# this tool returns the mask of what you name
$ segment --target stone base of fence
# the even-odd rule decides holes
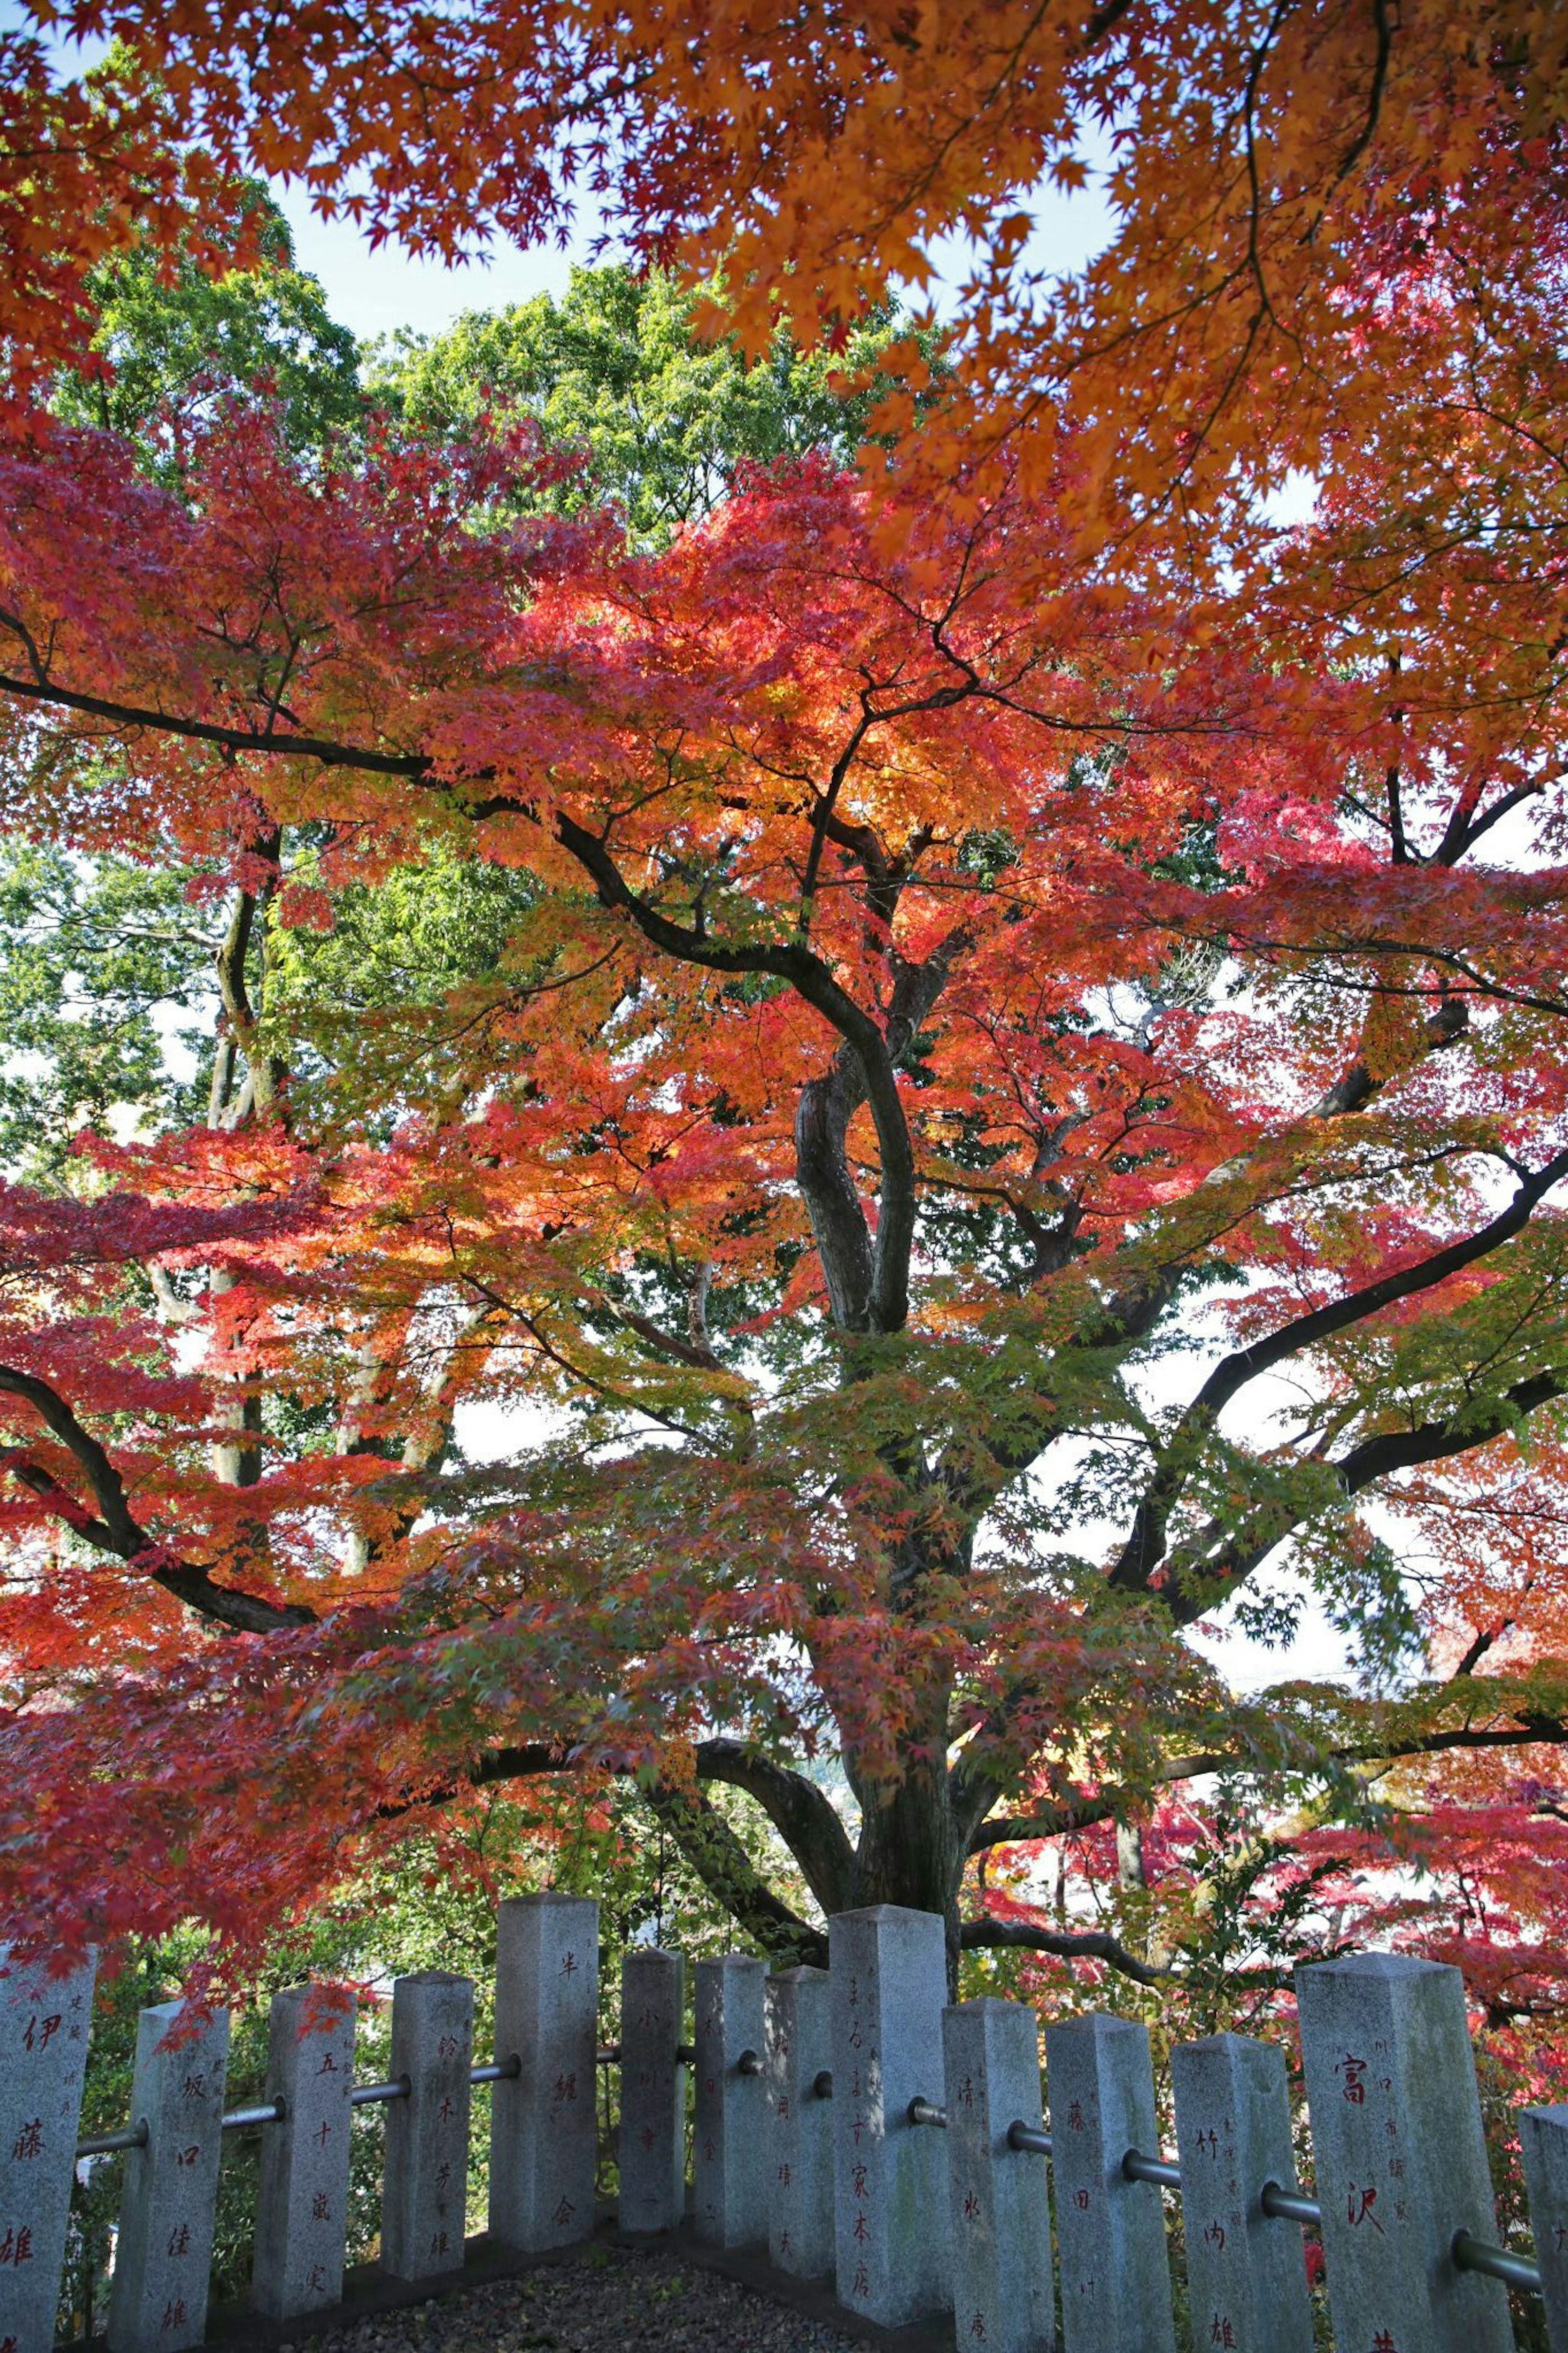
[[[765,2242],[753,2249],[724,2250],[700,2242],[689,2215],[675,2232],[648,2235],[620,2231],[612,2206],[605,2205],[590,2242],[524,2256],[481,2233],[467,2242],[461,2269],[419,2282],[398,2280],[374,2263],[346,2273],[342,2302],[283,2321],[269,2320],[243,2301],[211,2307],[203,2353],[278,2353],[387,2313],[444,2299],[486,2284],[593,2261],[595,2248],[608,2245],[668,2254],[692,2268],[711,2272],[755,2291],[771,2305],[789,2308],[847,2338],[883,2348],[883,2353],[955,2353],[954,2327],[949,2318],[889,2330],[867,2321],[837,2304],[831,2277],[816,2282],[790,2278],[771,2266]],[[68,2353],[107,2353],[101,2337],[71,2345]]]

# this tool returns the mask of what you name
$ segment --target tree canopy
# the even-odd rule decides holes
[[[608,1777],[634,1776],[692,1866],[767,1951],[818,1953],[821,1912],[886,1898],[942,1911],[958,1951],[1022,1945],[1163,1983],[1225,1959],[1268,1980],[1312,1905],[1356,1934],[1375,1915],[1462,1957],[1499,2017],[1559,2010],[1563,1486],[1563,731],[1562,138],[1550,26],[1526,12],[1248,10],[862,10],[797,50],[794,20],[584,14],[374,16],[389,63],[342,75],[346,24],[212,6],[121,15],[146,120],[201,132],[220,166],[304,167],[374,225],[433,243],[557,223],[574,175],[617,176],[628,233],[675,278],[583,277],[565,307],[481,320],[381,365],[393,412],[341,433],[247,396],[207,403],[162,480],[163,440],[20,407],[0,460],[0,664],[6,817],[85,940],[125,859],[206,913],[221,1019],[203,1091],[104,1133],[118,1074],[69,1084],[100,1129],[7,1189],[0,1335],[14,1679],[0,1884],[22,1927],[103,1936],[204,1917],[244,1951],[347,1869],[507,1785],[568,1810]],[[995,1893],[991,1861],[1047,1843],[1097,1883],[1117,1831],[1192,1898],[1139,1937]],[[1107,254],[1066,285],[1031,272],[1017,193],[1073,162],[1093,117],[1110,125],[1121,225]],[[1237,1697],[1194,1636],[1215,1611],[1278,1637],[1310,1592],[1352,1646],[1352,1677]],[[955,226],[979,252],[948,343],[872,308]],[[812,1902],[783,1896],[713,1792],[757,1805],[796,1862]],[[1368,1854],[1436,1863],[1439,1842],[1464,1859],[1428,1905],[1363,1873]],[[340,49],[312,110],[254,108],[272,60],[300,88],[319,37]],[[48,248],[61,291],[27,349],[56,370],[72,348],[71,251]],[[1283,530],[1266,501],[1293,468],[1317,482],[1311,521]]]

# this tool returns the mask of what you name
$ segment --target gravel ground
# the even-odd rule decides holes
[[[491,2282],[430,2303],[379,2315],[313,2340],[314,2353],[864,2353],[864,2348],[808,2317],[777,2306],[742,2285],[682,2263],[678,2254],[599,2246],[577,2263],[546,2266],[520,2279]]]

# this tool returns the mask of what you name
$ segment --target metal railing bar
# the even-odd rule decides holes
[[[1019,2119],[1013,2122],[1007,2132],[1007,2147],[1016,2151],[1038,2154],[1049,2158],[1054,2151],[1051,2137],[1040,2127],[1033,2126]]]
[[[1457,2268],[1487,2275],[1539,2296],[1542,2294],[1542,2274],[1538,2263],[1522,2255],[1491,2246],[1462,2230],[1456,2233],[1450,2246]]]
[[[410,2096],[412,2088],[409,2077],[405,2075],[390,2081],[355,2087],[351,2093],[351,2105],[355,2106],[377,2104]]]
[[[908,2122],[912,2126],[926,2126],[945,2129],[948,2126],[948,2116],[945,2109],[916,2095],[910,2102],[907,2113]]]
[[[1272,2179],[1263,2185],[1259,2201],[1263,2213],[1270,2218],[1289,2220],[1304,2225],[1317,2226],[1321,2223],[1322,2212],[1320,2201],[1296,2191],[1288,2190]]]
[[[286,2113],[286,2102],[280,2097],[269,2103],[243,2107],[225,2114],[220,2119],[220,2130],[228,2131],[257,2126],[282,2120]]]
[[[473,2066],[469,2071],[469,2081],[472,2084],[517,2080],[521,2074],[521,2054],[513,2053],[505,2061]]]
[[[742,2076],[760,2076],[763,2071],[763,2063],[758,2052],[748,2047],[740,2053],[736,2062],[736,2072]]]
[[[88,2157],[110,2154],[147,2145],[149,2135],[148,2125],[144,2119],[133,2125],[103,2135],[86,2137],[76,2143],[76,2157],[78,2160]]]
[[[823,2069],[814,2076],[811,2089],[813,2096],[821,2099],[832,2098],[834,2091],[834,2077],[831,2070]]]
[[[1178,2165],[1161,2158],[1149,2156],[1132,2147],[1123,2157],[1121,2170],[1124,2178],[1130,2181],[1140,2181],[1168,2189],[1180,2189],[1182,2178]]]

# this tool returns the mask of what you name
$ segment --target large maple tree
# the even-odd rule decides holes
[[[437,243],[553,224],[574,170],[615,179],[634,238],[694,270],[727,257],[741,336],[838,334],[951,227],[979,244],[949,381],[915,423],[928,359],[911,336],[873,480],[813,460],[738,480],[716,513],[646,554],[526,431],[397,435],[302,462],[258,413],[226,416],[163,490],[110,439],[16,414],[0,554],[11,816],[72,851],[205,859],[229,892],[209,1121],[150,1145],[96,1145],[101,1196],[9,1201],[10,1531],[25,1559],[69,1530],[9,1609],[27,1701],[8,1727],[21,1812],[6,1851],[12,1908],[112,1929],[200,1912],[239,1938],[353,1859],[491,1781],[634,1769],[698,1866],[771,1949],[816,1947],[704,1790],[729,1782],[762,1805],[824,1910],[881,1896],[944,1911],[956,1946],[1023,1939],[1147,1965],[1089,1931],[960,1915],[973,1856],[1141,1816],[1201,1776],[1279,1777],[1352,1817],[1387,1761],[1448,1758],[1441,1794],[1518,1841],[1564,1724],[1552,1438],[1568,1366],[1561,1314],[1561,969],[1563,186],[1554,30],[1540,10],[1173,9],[858,11],[824,27],[784,16],[380,12],[352,76],[335,14],[125,7],[92,169],[170,236],[215,187],[176,141],[199,131],[221,165],[303,169],[383,228]],[[499,878],[501,945],[439,1001],[382,1008],[312,1059],[282,1011],[290,941],[398,876]],[[1185,1638],[1218,1605],[1277,1628],[1282,1546],[1386,1674],[1379,1690],[1300,1687],[1240,1704]],[[1106,257],[1064,288],[1031,273],[1019,192],[1075,162],[1090,115],[1110,125],[1121,222]],[[76,278],[120,231],[105,209],[74,251],[38,229],[39,139],[19,199],[17,384],[74,349]],[[39,51],[14,87],[58,128],[59,173],[88,168]],[[1296,468],[1320,483],[1314,523],[1281,535],[1258,501]],[[453,1432],[480,1405],[511,1428],[496,1461],[453,1461]],[[827,1746],[857,1800],[851,1836],[801,1757]],[[1434,1567],[1414,1587],[1398,1556],[1417,1512]]]
[[[16,1799],[47,1825],[10,1848],[14,1903],[73,1901],[101,1927],[203,1912],[254,1924],[464,1781],[634,1768],[747,1925],[776,1945],[811,1945],[700,1793],[732,1780],[768,1811],[825,1908],[884,1896],[957,1915],[967,1858],[1024,1834],[1140,1810],[1161,1783],[1229,1767],[1328,1774],[1348,1760],[1558,1736],[1553,1671],[1477,1674],[1495,1630],[1459,1576],[1433,1591],[1434,1633],[1464,1629],[1462,1672],[1390,1704],[1320,1691],[1241,1706],[1180,1638],[1298,1533],[1321,1585],[1388,1641],[1408,1612],[1358,1498],[1514,1435],[1567,1379],[1552,1190],[1568,1165],[1542,983],[1560,922],[1551,871],[1467,865],[1496,805],[1447,782],[1463,733],[1399,786],[1407,838],[1431,855],[1393,871],[1346,781],[1384,757],[1385,686],[1339,663],[1261,663],[1159,599],[1087,584],[1054,506],[1004,491],[963,521],[917,500],[889,551],[886,509],[821,461],[759,476],[661,553],[628,555],[612,514],[533,512],[566,465],[524,430],[301,471],[258,413],[217,427],[182,502],[102,437],[57,429],[5,460],[10,816],[89,851],[140,839],[195,854],[226,841],[225,1027],[205,1125],[95,1151],[106,1196],[10,1198],[11,1541],[71,1540],[10,1609],[34,1703],[11,1722]],[[429,1006],[384,1009],[309,1077],[252,980],[352,888],[455,860],[520,878],[495,967]],[[523,1425],[499,1462],[440,1473],[459,1405],[562,1412],[562,1434]],[[797,1750],[836,1745],[859,1810],[853,1842]],[[1230,1331],[1173,1408],[1141,1373]],[[1549,1641],[1559,1593],[1548,1572],[1507,1613]],[[1277,1431],[1246,1407],[1265,1375],[1300,1370]],[[234,1875],[264,1810],[277,1845]],[[1094,1514],[1123,1523],[1108,1554],[1084,1536]]]

